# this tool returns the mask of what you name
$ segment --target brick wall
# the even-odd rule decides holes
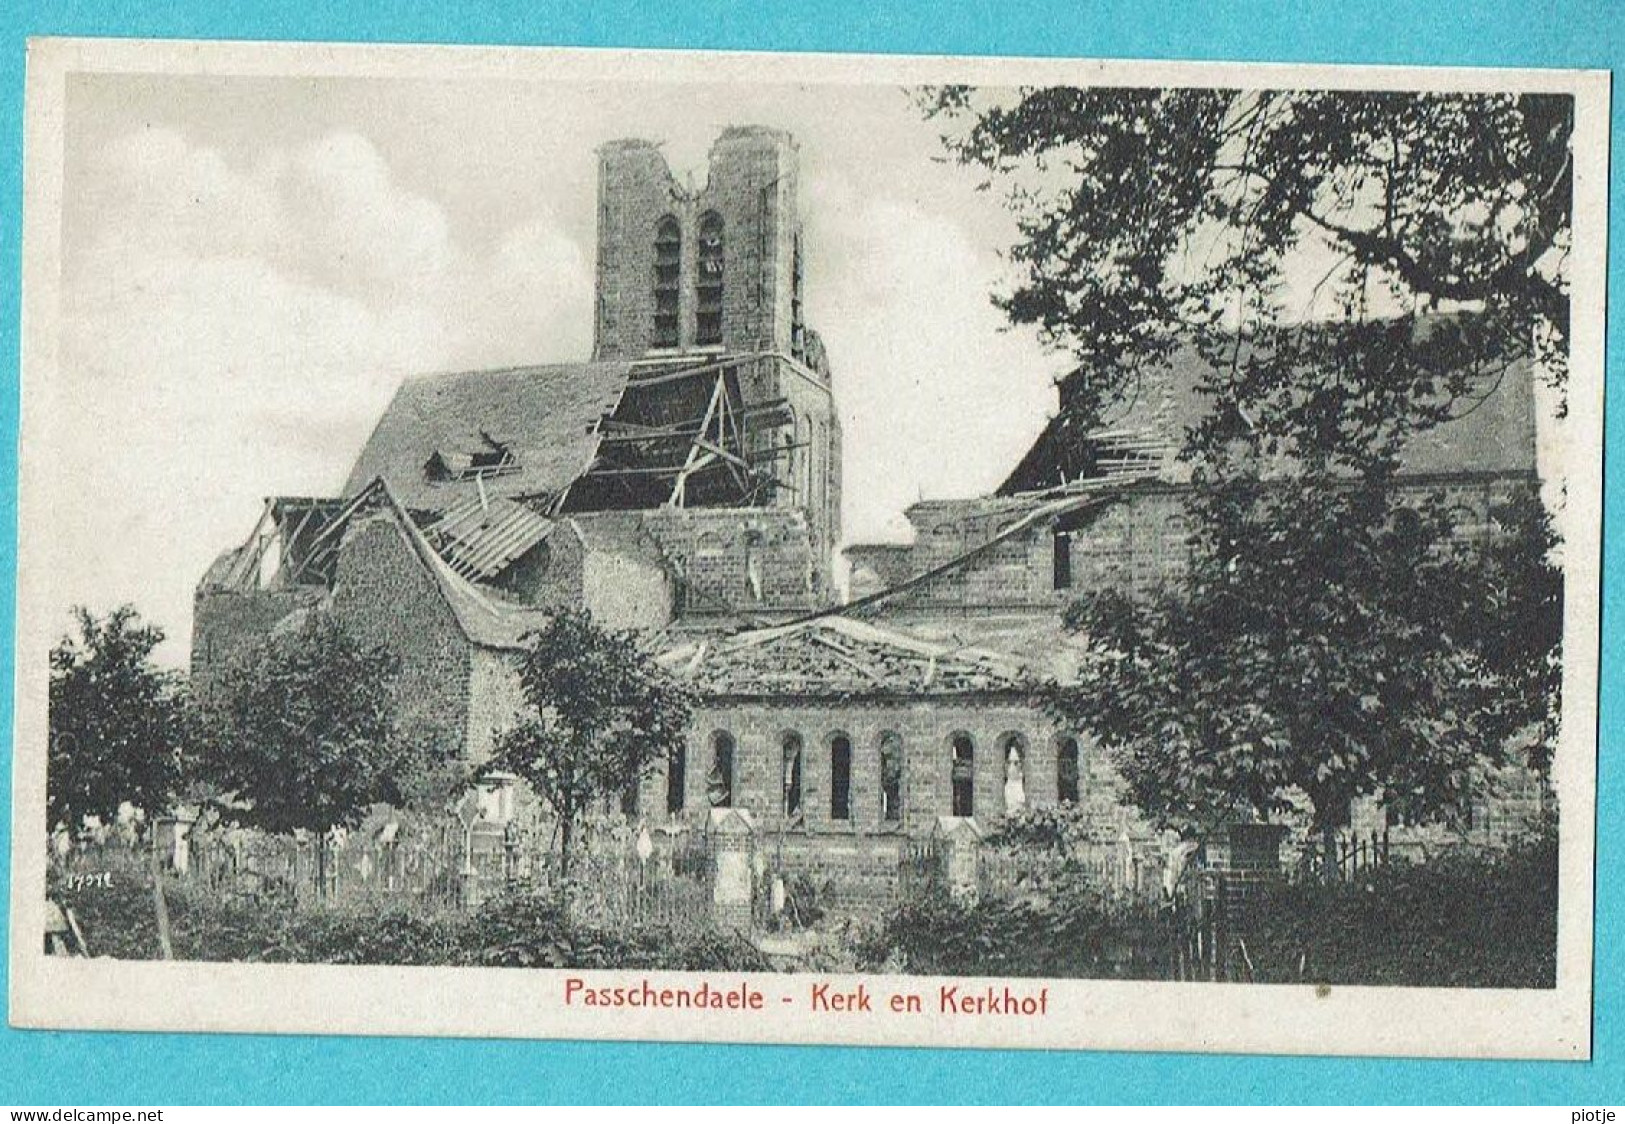
[[[617,140],[599,148],[598,291],[595,356],[601,359],[642,357],[653,348],[655,307],[653,288],[656,228],[666,215],[676,219],[682,234],[679,313],[680,351],[695,347],[696,275],[699,227],[706,214],[721,216],[723,237],[722,351],[791,351],[794,245],[798,232],[798,153],[793,138],[781,131],[757,127],[726,128],[711,149],[707,185],[694,194],[678,183],[656,144],[642,140]]]
[[[773,405],[789,416],[786,425],[771,425],[761,413],[750,427],[753,459],[779,482],[768,502],[775,507],[800,507],[807,512],[821,589],[828,590],[833,551],[840,536],[840,430],[826,365],[820,359],[816,369],[796,360],[795,247],[799,235],[797,147],[788,133],[757,127],[727,128],[712,147],[706,186],[694,193],[677,182],[657,146],[645,140],[616,141],[599,148],[599,214],[595,356],[600,359],[637,358],[652,353],[678,355],[696,350],[699,227],[709,214],[720,217],[723,231],[722,342],[698,351],[740,355],[772,351],[774,357],[742,363],[738,372],[745,409]],[[669,216],[681,231],[678,347],[655,349],[655,243],[659,224]],[[772,460],[774,445],[791,451]]]
[[[1185,508],[1187,492],[1180,488],[1158,486],[1135,489],[1070,533],[1070,585],[1056,589],[1056,530],[1041,525],[994,547],[986,554],[891,601],[893,608],[969,613],[1020,610],[1053,610],[1076,594],[1108,588],[1141,595],[1160,583],[1177,581],[1189,565],[1187,541],[1191,528]],[[952,560],[991,540],[1000,530],[1032,507],[1030,503],[1000,497],[923,502],[907,511],[916,539],[911,545],[878,544],[847,547],[846,553],[865,593],[884,588]],[[1531,484],[1526,477],[1486,476],[1416,481],[1404,490],[1418,501],[1441,492],[1456,516],[1457,533],[1467,538],[1491,534],[1491,510]]]
[[[398,525],[385,513],[357,518],[344,533],[331,605],[336,619],[357,638],[395,651],[402,663],[397,688],[401,724],[458,745],[465,744],[470,683],[470,646],[432,579],[426,574]]]
[[[1484,770],[1476,780],[1474,800],[1451,821],[1418,826],[1390,823],[1382,801],[1374,797],[1357,800],[1352,807],[1347,835],[1355,841],[1385,838],[1391,847],[1410,852],[1435,851],[1464,843],[1480,846],[1503,847],[1521,838],[1544,812],[1556,806],[1551,790],[1532,770],[1518,764],[1499,769]]]
[[[800,507],[806,514],[826,577],[841,529],[841,429],[828,378],[780,355],[743,364],[740,370],[741,395],[747,408],[772,404],[788,413],[788,422],[781,426],[751,425],[751,454],[760,471],[771,471],[776,483],[770,505],[777,507]],[[790,451],[773,456],[774,447]]]
[[[828,601],[828,551],[819,551],[805,513],[798,509],[655,509],[644,514],[644,524],[681,576],[680,612],[694,614],[722,611],[726,605],[742,610],[814,608]]]
[[[800,227],[796,205],[798,194],[798,152],[788,133],[760,127],[732,127],[725,130],[711,149],[708,182],[695,201],[696,213],[715,212],[722,217],[726,234],[723,328],[724,349],[731,351],[773,350],[789,354],[791,348],[791,310],[794,240]]]
[[[1009,611],[1014,610],[1055,611],[1065,596],[1054,589],[1054,532],[1049,526],[1036,526],[991,548],[987,553],[896,598],[894,607],[949,612]],[[859,584],[870,590],[886,587],[949,562],[985,544],[1033,508],[1031,502],[999,498],[980,498],[963,500],[931,501],[915,504],[906,512],[916,536],[913,545],[853,546],[845,551],[856,571],[866,571]],[[1079,552],[1074,548],[1074,567]]]
[[[823,838],[785,833],[757,839],[757,847],[770,869],[789,881],[798,876],[805,877],[820,895],[819,904],[828,910],[879,917],[896,903],[900,881],[900,865],[905,855],[906,839],[900,836],[858,835],[842,838]]]
[[[653,285],[656,226],[664,215],[675,212],[683,193],[657,146],[647,140],[613,141],[599,148],[598,221],[594,358],[601,360],[640,357],[650,350],[653,340],[655,307]],[[683,275],[691,273],[690,259],[685,255]],[[692,238],[684,238],[685,249],[691,249]]]

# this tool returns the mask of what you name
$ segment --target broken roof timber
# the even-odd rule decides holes
[[[670,649],[660,657],[661,663],[694,682],[703,693],[712,697],[908,697],[922,693],[1030,696],[1030,682],[1022,663],[1012,656],[973,647],[936,644],[871,624],[842,617],[826,617],[738,634],[721,640],[703,640]]]

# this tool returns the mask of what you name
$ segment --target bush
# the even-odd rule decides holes
[[[51,898],[71,911],[84,937],[90,955],[127,959],[155,958],[160,954],[155,907],[150,878],[133,861],[129,866],[121,865],[110,872],[111,884],[69,888],[71,883],[53,867],[48,878],[48,892]]]
[[[214,892],[165,880],[175,958],[198,961],[287,962],[383,965],[450,965],[564,968],[636,968],[682,970],[771,971],[773,963],[743,937],[708,927],[681,930],[655,924],[616,928],[572,922],[556,897],[521,887],[493,898],[472,916],[414,908],[411,903],[358,903],[330,906],[301,906],[276,893]],[[59,878],[52,887],[53,897],[73,909],[93,956],[152,960],[160,955],[150,874],[133,867],[115,872],[112,886],[69,891]]]
[[[685,936],[677,936],[663,931],[663,938],[654,944],[662,952],[653,967],[668,970],[752,972],[775,971],[770,959],[740,934],[707,928]]]
[[[463,944],[464,919],[453,915],[416,913],[395,903],[380,911],[358,908],[319,910],[302,916],[295,925],[296,960],[341,964],[387,965],[442,965],[460,963]]]
[[[464,962],[494,966],[676,970],[771,971],[771,961],[745,938],[710,927],[682,930],[660,925],[637,925],[615,929],[572,923],[556,897],[526,889],[518,889],[489,902],[468,924],[463,937]]]
[[[982,898],[974,902],[960,901],[938,886],[904,904],[888,917],[879,935],[862,934],[853,944],[860,966],[866,970],[886,968],[915,974],[1073,978],[1155,978],[1162,974],[1164,942],[1152,913],[1111,901],[1079,879],[1054,884],[1042,899]]]
[[[1253,900],[1244,915],[1232,919],[1230,931],[1244,942],[1255,982],[1310,982],[1352,985],[1547,988],[1555,985],[1557,866],[1556,830],[1548,830],[1503,853],[1453,853],[1421,865],[1394,864],[1351,883],[1285,885]],[[1075,978],[1173,978],[1176,952],[1190,933],[1189,916],[1111,901],[1090,885],[1086,876],[1065,865],[1035,893],[965,902],[935,887],[902,903],[877,930],[855,931],[848,942],[861,969],[919,974]]]
[[[1006,816],[984,842],[991,846],[1027,848],[1065,853],[1078,844],[1098,841],[1089,816],[1080,806],[1072,803],[1024,807]]]
[[[1249,918],[1247,944],[1257,978],[1274,982],[1305,980],[1335,984],[1520,988],[1551,988],[1556,978],[1557,839],[1555,830],[1546,830],[1503,853],[1452,853],[1418,865],[1396,864],[1374,870],[1349,883],[1289,885],[1260,903]]]

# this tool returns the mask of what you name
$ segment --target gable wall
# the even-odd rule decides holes
[[[357,518],[346,532],[340,552],[331,605],[336,619],[360,640],[388,648],[402,660],[397,689],[400,720],[407,729],[418,729],[446,744],[464,748],[470,685],[470,647],[450,609],[392,517],[381,513]]]

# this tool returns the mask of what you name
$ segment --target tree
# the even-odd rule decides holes
[[[1309,800],[1313,828],[1328,837],[1345,825],[1352,800],[1374,795],[1407,821],[1426,820],[1462,808],[1488,769],[1516,760],[1514,736],[1530,726],[1548,681],[1526,662],[1551,628],[1546,605],[1527,613],[1502,611],[1508,591],[1548,587],[1550,565],[1536,543],[1513,541],[1537,528],[1508,527],[1497,554],[1513,563],[1504,565],[1454,536],[1451,513],[1434,499],[1396,508],[1391,490],[1339,483],[1287,493],[1265,481],[1205,489],[1192,502],[1201,511],[1189,575],[1140,601],[1112,591],[1082,597],[1067,608],[1066,623],[1088,637],[1079,684],[1051,687],[1048,707],[1067,724],[1090,729],[1118,765],[1136,804],[1159,823],[1191,832],[1236,815],[1267,818],[1293,810],[1295,793]],[[1525,760],[1543,768],[1545,739],[1537,738]]]
[[[360,643],[326,613],[312,612],[294,629],[276,632],[250,647],[224,669],[207,702],[205,776],[226,795],[221,808],[230,819],[274,833],[311,832],[316,836],[319,869],[325,888],[325,838],[334,827],[355,825],[373,804],[402,802],[402,781],[415,774],[415,760],[407,740],[398,735],[395,722],[395,690],[400,662],[389,650]]]
[[[559,822],[562,870],[568,875],[575,825],[594,800],[628,791],[663,760],[679,752],[694,703],[692,691],[655,663],[635,632],[598,627],[588,610],[563,610],[533,634],[517,674],[528,712],[518,724],[501,733],[484,773],[510,772],[524,779],[552,810]]]
[[[77,829],[88,815],[111,823],[126,802],[149,816],[167,809],[181,785],[185,694],[180,676],[154,665],[151,654],[164,639],[162,628],[142,623],[136,608],[126,604],[99,618],[83,607],[74,610],[79,636],[63,638],[50,652],[47,803],[50,826]]]
[[[1567,251],[1572,235],[1571,96],[1182,89],[1033,89],[1010,98],[949,86],[923,93],[925,112],[950,127],[944,139],[952,156],[1008,181],[1022,237],[1011,253],[1022,279],[997,301],[1015,323],[1031,325],[1079,361],[1065,385],[1068,408],[1088,415],[1132,392],[1142,374],[1183,346],[1196,346],[1214,367],[1206,387],[1221,425],[1245,415],[1300,451],[1345,454],[1360,463],[1391,453],[1407,434],[1467,409],[1514,363],[1534,357],[1558,386],[1566,374],[1568,327]],[[1315,328],[1340,321],[1333,347]]]
[[[1038,89],[1007,96],[949,87],[924,94],[927,114],[949,125],[948,151],[1010,184],[1022,239],[1011,252],[1021,278],[997,303],[1078,361],[1062,385],[1063,407],[1085,432],[1187,350],[1203,359],[1195,391],[1205,404],[1179,450],[1193,487],[1190,575],[1146,600],[1101,593],[1080,599],[1066,619],[1088,639],[1084,686],[1053,688],[1050,708],[1096,732],[1123,771],[1135,800],[1164,823],[1187,827],[1245,809],[1268,816],[1302,792],[1323,834],[1343,824],[1352,797],[1378,792],[1405,816],[1430,819],[1459,805],[1478,766],[1502,762],[1518,729],[1544,727],[1527,760],[1545,764],[1555,712],[1562,588],[1549,523],[1533,492],[1508,504],[1488,545],[1463,538],[1440,497],[1398,487],[1404,449],[1417,435],[1476,409],[1518,365],[1535,363],[1559,389],[1567,371],[1572,99],[1568,97],[1293,91]]]

